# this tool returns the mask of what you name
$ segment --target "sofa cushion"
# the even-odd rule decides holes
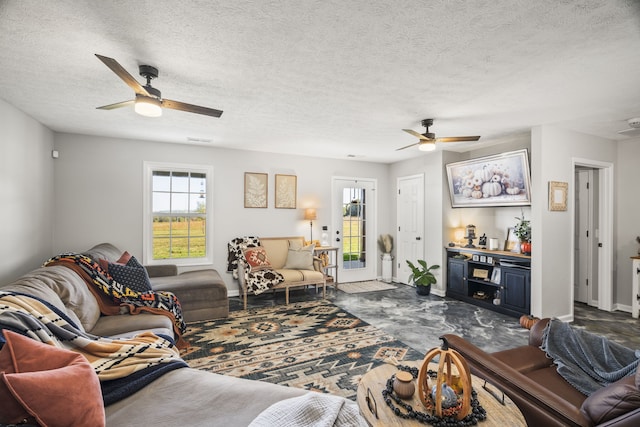
[[[636,374],[622,379],[606,387],[601,388],[590,395],[583,403],[580,409],[583,415],[592,421],[594,425],[598,425],[634,410],[640,408],[640,370],[636,370]]]
[[[315,281],[320,283],[324,280],[324,276],[321,272],[313,270],[285,269],[279,269],[275,271],[281,274],[284,278],[285,282],[311,281]]]
[[[291,269],[314,270],[313,263],[313,255],[315,246],[316,245],[312,244],[298,249],[289,248],[286,262],[283,268],[286,269]]]
[[[256,271],[261,270],[268,269],[272,268],[271,264],[268,258],[266,251],[263,247],[255,247],[251,248],[248,248],[244,250],[245,259],[250,268],[251,271]]]
[[[94,335],[112,338],[116,336],[132,336],[145,330],[151,331],[157,335],[161,334],[169,337],[174,338],[172,322],[169,317],[162,315],[147,313],[142,313],[135,315],[131,315],[125,314],[121,315],[103,316],[89,332]]]
[[[97,301],[91,292],[83,278],[71,269],[61,265],[43,267],[30,271],[9,285],[3,286],[2,290],[10,290],[32,295],[45,300],[67,314],[73,322],[86,331],[91,330],[100,317],[100,308]]]
[[[84,252],[84,254],[95,260],[96,262],[100,259],[105,259],[111,262],[115,262],[119,259],[123,252],[115,246],[109,243],[101,243]]]
[[[287,259],[287,255],[289,247],[289,241],[285,238],[261,238],[260,241],[260,246],[264,247],[265,250],[268,256],[273,269],[278,269],[283,268],[285,264]]]
[[[287,387],[267,382],[244,379],[188,368],[181,368],[167,373],[139,391],[135,394],[106,407],[107,424],[111,426],[179,426],[185,425],[196,426],[247,426],[263,411],[273,404],[284,399],[311,393],[301,388]],[[182,396],[189,398],[176,398]]]
[[[577,409],[580,407],[586,398],[587,397],[572,386],[561,376],[557,372],[555,365],[552,366],[532,371],[526,374],[528,378],[544,387],[552,393],[560,397]]]
[[[0,353],[0,423],[20,423],[25,419],[33,418],[41,425],[59,425],[78,426],[82,425],[105,426],[105,415],[100,385],[98,377],[85,357],[78,353],[39,342],[4,329],[5,344]]]

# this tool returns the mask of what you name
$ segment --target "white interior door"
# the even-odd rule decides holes
[[[408,283],[408,279],[411,272],[406,263],[406,260],[410,260],[415,264],[418,259],[423,259],[424,255],[424,174],[416,175],[398,178],[397,219],[398,224],[396,242],[397,242],[396,257],[396,281],[402,283]]]
[[[576,208],[575,213],[575,226],[574,231],[575,245],[574,249],[575,253],[574,294],[574,300],[579,302],[588,303],[588,293],[589,271],[588,267],[589,257],[589,210],[589,170],[577,170],[575,173],[575,204]]]
[[[338,247],[338,275],[341,283],[370,280],[376,279],[377,264],[376,209],[375,180],[355,178],[339,178],[335,177],[332,184],[333,192],[333,227],[334,231],[332,244]]]

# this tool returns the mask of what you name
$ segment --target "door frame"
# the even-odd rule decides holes
[[[354,181],[367,182],[372,184],[375,196],[375,200],[373,206],[373,212],[374,216],[373,221],[368,220],[368,224],[371,224],[372,237],[367,243],[372,245],[373,249],[371,252],[375,255],[373,263],[373,275],[372,280],[378,279],[379,261],[377,254],[377,241],[376,237],[378,234],[378,209],[379,199],[377,191],[378,186],[376,178],[370,178],[346,176],[331,176],[331,223],[334,230],[334,234],[331,238],[330,244],[338,247],[336,262],[336,268],[342,277],[344,277],[344,269],[342,268],[343,250],[342,245],[335,242],[335,226],[342,219],[337,217],[338,213],[335,194],[337,181]],[[342,243],[343,236],[341,234],[340,238]]]
[[[600,244],[598,258],[598,300],[597,309],[608,311],[613,311],[613,222],[614,216],[613,207],[614,185],[614,167],[613,163],[581,158],[572,158],[571,195],[570,200],[575,200],[575,173],[577,167],[585,167],[599,170],[598,199],[598,235],[595,236]],[[574,302],[575,298],[573,284],[575,280],[575,243],[573,238],[571,244],[571,291],[570,318],[574,319]],[[570,213],[572,230],[575,230],[575,205],[571,202]]]

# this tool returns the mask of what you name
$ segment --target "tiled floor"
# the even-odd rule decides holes
[[[335,291],[333,287],[328,287],[327,299],[369,323],[387,332],[422,353],[442,344],[438,337],[445,333],[452,333],[462,336],[486,351],[492,352],[527,344],[529,331],[520,327],[518,318],[508,316],[448,298],[442,298],[434,295],[426,296],[416,296],[415,288],[396,283],[397,288],[392,290],[353,294]],[[608,337],[619,343],[635,349],[640,348],[639,319],[633,319],[629,313],[600,311],[582,304],[576,304],[574,325]],[[249,307],[255,307],[284,304],[284,293],[249,296]],[[321,298],[321,294],[311,290],[291,290],[291,302],[315,298]],[[230,298],[230,310],[242,309],[241,298]]]

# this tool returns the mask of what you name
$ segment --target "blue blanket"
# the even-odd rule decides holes
[[[625,377],[635,374],[640,360],[640,350],[633,350],[611,341],[604,337],[571,327],[568,323],[552,318],[544,332],[541,347],[557,366],[558,373],[568,382],[579,391],[587,396],[599,389]]]

